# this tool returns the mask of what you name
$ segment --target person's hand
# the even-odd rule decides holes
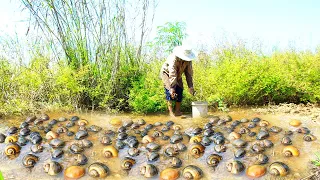
[[[170,95],[172,99],[175,99],[176,93],[175,94],[175,90],[176,89],[172,88],[170,90]]]
[[[193,87],[189,88],[189,93],[194,96],[195,92]]]

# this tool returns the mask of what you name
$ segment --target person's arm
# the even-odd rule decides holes
[[[174,98],[175,94],[175,88],[177,84],[177,73],[176,56],[172,54],[168,57],[168,71],[169,77],[170,87],[169,91],[170,90],[171,97]]]
[[[184,74],[185,72],[186,79],[188,86],[190,94],[194,95],[193,80],[193,73],[192,62],[189,62],[186,68],[185,69]]]

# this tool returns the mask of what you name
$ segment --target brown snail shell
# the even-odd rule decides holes
[[[264,166],[258,165],[253,165],[249,167],[248,166],[246,173],[247,176],[251,178],[258,178],[264,175],[265,175],[266,171],[266,168]]]
[[[39,144],[35,144],[30,147],[31,152],[35,153],[39,153],[43,152],[43,146]]]
[[[88,160],[88,158],[83,154],[77,154],[77,156],[76,154],[74,158],[75,160],[77,165],[83,165],[87,164]]]
[[[208,166],[213,167],[219,166],[218,165],[223,158],[221,158],[223,157],[217,154],[211,154],[211,155],[207,157],[206,162]]]
[[[154,137],[147,135],[142,138],[142,143],[146,144],[154,141],[156,139]]]
[[[290,137],[286,136],[282,138],[281,143],[284,145],[291,145],[292,143],[292,141]]]
[[[179,152],[176,148],[172,147],[168,147],[167,149],[166,147],[164,154],[168,156],[169,157],[173,157],[178,155],[179,153]]]
[[[78,179],[84,176],[85,174],[85,168],[84,168],[80,166],[71,166],[67,168],[64,172],[64,178],[67,180]]]
[[[264,151],[265,149],[259,145],[258,144],[254,144],[251,148],[251,150],[255,153],[260,153]]]
[[[283,150],[283,154],[287,157],[295,156],[299,156],[299,154],[300,154],[298,149],[295,147],[291,145],[290,146],[286,146]]]
[[[281,162],[275,162],[273,163],[269,166],[269,170],[270,174],[277,176],[286,176],[289,172],[290,171],[289,167],[285,164]]]
[[[78,121],[78,125],[81,126],[86,126],[88,123],[88,121],[84,119],[82,119]]]
[[[24,156],[23,160],[22,160],[24,167],[29,168],[33,168],[35,164],[39,161],[39,158],[36,156],[32,154],[26,154],[28,155]]]
[[[170,166],[173,168],[178,168],[182,166],[182,160],[177,157],[173,157],[169,160],[170,162]]]
[[[301,121],[297,120],[291,120],[289,124],[294,127],[297,127],[301,125]]]
[[[109,169],[106,165],[102,163],[96,162],[97,163],[92,163],[88,168],[88,172],[89,176],[96,178],[103,178],[107,177],[109,173]]]
[[[194,143],[191,147],[190,149],[190,153],[194,158],[198,158],[202,156],[205,150],[205,146],[201,145],[203,144],[198,143]]]
[[[197,180],[202,178],[203,174],[203,171],[198,167],[194,165],[189,165],[184,168],[182,174],[183,172],[183,177],[187,179],[197,179]]]
[[[53,176],[59,174],[62,170],[63,169],[61,165],[57,162],[53,161],[45,164],[44,165],[43,167],[45,172],[49,175]]]
[[[242,162],[238,161],[232,161],[228,163],[227,166],[226,165],[228,171],[233,174],[238,174],[242,172],[245,168],[245,167]]]
[[[108,158],[113,157],[118,157],[118,151],[114,146],[110,145],[106,146],[103,150],[103,152],[104,156]]]
[[[256,157],[255,165],[256,164],[261,165],[259,164],[264,164],[268,163],[269,159],[267,155],[263,154],[258,154]]]
[[[227,148],[225,145],[221,144],[218,144],[214,146],[214,150],[219,153],[225,152]]]
[[[317,139],[314,135],[310,134],[308,134],[304,136],[303,139],[308,142],[313,141]]]
[[[59,134],[55,132],[51,131],[49,131],[46,135],[46,139],[49,140],[55,139],[59,137]]]
[[[21,148],[20,146],[16,144],[11,143],[9,144],[5,147],[5,154],[8,156],[15,156],[19,154],[21,149]]]
[[[183,128],[182,125],[178,124],[174,124],[173,126],[173,130],[176,131],[181,130]]]
[[[160,174],[160,180],[175,180],[179,178],[180,174],[178,169],[171,168],[167,168],[163,170]]]
[[[6,144],[11,143],[16,143],[18,141],[18,137],[15,135],[10,135],[12,136],[7,136],[5,140],[5,142]]]
[[[158,174],[158,170],[157,167],[152,164],[148,164],[146,165],[141,167],[140,170],[140,174],[143,175],[145,176],[143,177],[149,178],[154,176]]]
[[[241,134],[240,134],[236,132],[231,132],[228,137],[229,140],[235,140],[241,138]]]
[[[192,143],[190,144],[195,143],[201,143],[202,139],[202,137],[200,136],[193,136],[192,138],[191,136],[189,143]]]
[[[122,160],[121,165],[122,169],[126,170],[130,170],[136,162],[135,160],[129,157],[126,157]]]

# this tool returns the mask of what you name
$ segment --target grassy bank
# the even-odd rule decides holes
[[[116,75],[112,77],[112,71],[107,66],[105,71],[91,63],[76,69],[67,65],[65,60],[61,60],[57,63],[52,63],[48,58],[39,56],[34,58],[26,65],[19,65],[10,63],[5,59],[0,59],[0,85],[1,89],[0,96],[0,113],[5,115],[51,108],[61,108],[73,110],[81,108],[90,109],[130,111],[142,113],[166,111],[163,86],[159,76],[159,70],[164,60],[155,60],[150,63],[139,62],[134,58],[131,63],[126,63],[124,56],[120,60],[121,65]],[[193,62],[194,70],[194,82],[197,95],[192,97],[184,91],[185,98],[182,105],[185,111],[190,110],[191,100],[204,100],[214,107],[223,107],[227,105],[262,105],[270,103],[280,103],[284,102],[303,103],[309,102],[314,103],[320,103],[320,53],[287,51],[283,52],[274,52],[271,56],[266,56],[238,47],[216,49],[208,54],[200,53],[197,60]]]

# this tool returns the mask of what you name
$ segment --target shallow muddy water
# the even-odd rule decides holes
[[[276,125],[284,129],[279,134],[271,133],[268,139],[275,143],[273,147],[268,149],[264,152],[269,158],[269,163],[262,166],[267,167],[267,173],[259,179],[300,179],[309,175],[310,164],[310,160],[315,158],[315,153],[320,151],[320,144],[318,140],[306,143],[303,139],[303,134],[294,133],[291,137],[294,146],[298,147],[300,152],[300,157],[284,157],[282,153],[284,146],[280,142],[285,130],[294,130],[298,128],[289,126],[290,120],[297,119],[301,121],[303,127],[308,127],[316,137],[320,137],[319,122],[312,121],[307,117],[282,114],[259,114],[247,109],[235,109],[227,113],[211,113],[210,115],[220,116],[229,115],[235,120],[246,118],[250,120],[254,117],[259,117],[270,122],[269,127]],[[146,155],[147,151],[144,144],[140,143],[139,148],[141,152],[139,156],[135,157],[136,163],[128,173],[120,169],[120,160],[127,156],[127,147],[119,151],[119,158],[107,158],[103,156],[102,151],[104,147],[99,141],[105,130],[112,130],[116,131],[121,126],[114,126],[109,123],[111,119],[117,118],[123,121],[131,119],[135,121],[143,117],[147,124],[153,124],[158,121],[164,123],[169,120],[173,120],[176,124],[180,124],[184,127],[182,131],[191,127],[202,127],[208,122],[208,118],[198,119],[193,119],[187,115],[185,119],[179,118],[174,118],[164,115],[159,115],[137,116],[128,114],[113,116],[102,113],[97,112],[93,113],[75,113],[71,114],[63,113],[49,113],[50,120],[45,122],[45,124],[52,119],[57,119],[60,117],[65,117],[69,118],[74,115],[78,116],[89,121],[89,125],[98,125],[104,129],[97,133],[89,132],[88,140],[93,141],[93,147],[82,152],[90,159],[85,166],[86,170],[89,165],[94,162],[101,162],[106,164],[110,170],[110,175],[105,179],[145,179],[139,172],[140,167],[148,163],[156,165],[160,172],[168,166],[169,160],[163,153],[166,146],[169,142],[157,138],[155,142],[163,146],[159,152],[161,158],[154,162],[147,162]],[[0,169],[5,179],[21,179],[25,180],[40,179],[63,179],[63,172],[56,176],[50,176],[43,171],[43,164],[50,161],[52,148],[48,144],[45,138],[42,143],[46,149],[42,153],[38,154],[40,161],[31,169],[26,169],[22,164],[22,159],[26,154],[30,153],[30,143],[23,147],[19,156],[14,159],[9,159],[4,153],[5,143],[0,144]],[[227,162],[235,158],[233,154],[235,149],[231,143],[226,141],[227,151],[223,153],[219,153],[223,158],[219,165],[214,169],[206,165],[206,159],[210,154],[215,153],[213,142],[210,146],[206,146],[206,150],[202,157],[195,159],[190,155],[188,150],[179,154],[178,157],[184,162],[180,170],[187,165],[195,165],[201,168],[204,173],[203,179],[249,179],[243,171],[238,175],[234,175],[228,172],[226,168]],[[290,173],[285,177],[275,177],[270,175],[268,171],[268,166],[275,161],[280,161],[286,163],[290,169]],[[74,141],[74,136],[70,137],[63,134],[59,138],[66,141],[66,145],[63,149],[65,153],[63,157],[57,160],[65,168],[74,164],[73,155],[68,150],[69,144]],[[0,133],[5,133],[9,126],[18,126],[25,120],[25,116],[15,118],[7,118],[0,120]],[[253,164],[255,159],[254,154],[250,153],[250,144],[257,139],[244,135],[241,137],[249,142],[246,148],[247,152],[246,156],[238,159],[247,167]],[[226,138],[228,138],[228,133],[221,128],[214,125],[213,129],[223,133]],[[75,132],[79,129],[77,125],[68,129]],[[258,126],[250,130],[258,133],[260,127]],[[44,138],[45,134],[34,127],[30,130],[39,131]],[[188,147],[188,139],[185,135],[183,141]],[[87,174],[80,179],[93,179]],[[173,130],[163,133],[166,135],[173,135]],[[241,125],[247,126],[248,123],[238,125],[235,131],[238,131]],[[54,125],[53,131],[57,130],[58,126]],[[131,130],[128,135],[135,135]],[[153,179],[159,179],[159,175],[152,178]],[[153,129],[147,134],[152,135]],[[137,140],[141,140],[140,134]],[[112,143],[115,144],[115,136]],[[69,121],[61,123],[64,125]],[[183,179],[181,175],[179,179]]]

